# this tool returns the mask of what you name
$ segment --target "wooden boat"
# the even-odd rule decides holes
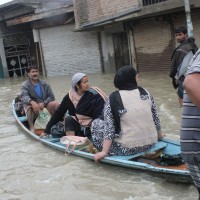
[[[126,156],[112,156],[106,157],[100,161],[103,163],[126,168],[136,171],[141,171],[152,175],[158,177],[163,178],[168,181],[179,182],[192,183],[192,178],[191,180],[190,174],[187,167],[185,163],[182,163],[177,166],[164,166],[158,163],[155,159],[155,154],[167,155],[171,157],[178,155],[180,155],[180,142],[167,139],[163,139],[157,143],[149,150],[145,152],[134,155]],[[15,118],[18,123],[26,133],[38,141],[43,143],[58,150],[65,152],[66,148],[65,145],[61,144],[59,138],[54,138],[50,137],[46,138],[41,138],[36,134],[30,131],[27,127],[27,122],[25,116],[20,117],[16,114],[15,109],[15,104],[13,100],[12,107],[13,113]],[[94,154],[86,150],[88,149],[84,149],[75,149],[71,154],[86,158],[91,160],[95,160],[93,158]]]

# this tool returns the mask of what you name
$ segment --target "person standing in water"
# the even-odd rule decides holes
[[[170,74],[169,75],[172,79],[172,84],[175,89],[177,89],[177,93],[179,102],[181,107],[182,107],[183,95],[183,87],[182,85],[185,77],[185,73],[187,70],[187,68],[192,57],[198,49],[198,48],[194,42],[195,42],[195,39],[192,37],[189,38],[187,33],[187,29],[185,26],[181,26],[175,29],[175,35],[176,39],[179,44],[179,45],[174,51],[172,55],[171,62]]]

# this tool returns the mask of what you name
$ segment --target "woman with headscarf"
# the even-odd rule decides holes
[[[69,92],[63,99],[59,107],[52,116],[46,127],[42,136],[49,135],[51,131],[51,127],[60,121],[64,119],[64,123],[66,135],[86,136],[85,129],[86,127],[90,127],[92,121],[97,118],[101,115],[104,107],[106,96],[101,90],[95,87],[89,87],[89,83],[87,75],[83,73],[77,73],[72,77],[71,84],[71,88]]]
[[[105,106],[104,111],[104,120],[98,118],[92,122],[92,137],[94,146],[101,152],[95,154],[94,158],[96,162],[108,155],[131,155],[139,153],[151,148],[153,144],[157,142],[159,138],[163,138],[162,137],[160,122],[157,111],[157,108],[152,95],[146,90],[142,88],[137,85],[137,79],[138,75],[135,69],[131,66],[124,66],[118,70],[116,74],[114,79],[114,83],[115,87],[119,89],[111,94]]]

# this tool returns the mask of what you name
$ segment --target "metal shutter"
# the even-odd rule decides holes
[[[173,42],[171,34],[171,30],[169,22],[163,20],[163,17],[156,17],[158,18],[153,18],[142,20],[141,19],[138,23],[133,26],[133,31],[135,42],[137,65],[139,71],[169,71],[171,58],[171,55],[174,49]]]
[[[40,34],[42,46],[45,65],[46,70],[48,76],[64,75],[73,74],[82,71],[85,73],[96,73],[101,71],[100,56],[98,44],[97,33],[95,32],[73,32],[74,25],[64,25],[62,26],[57,26],[46,28],[40,29]]]

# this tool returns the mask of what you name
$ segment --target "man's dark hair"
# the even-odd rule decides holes
[[[182,33],[187,34],[187,28],[185,26],[182,26],[175,28],[174,32],[176,33],[174,34],[178,33]]]
[[[39,70],[37,65],[30,65],[29,67],[28,65],[27,72],[28,74],[32,69]]]

